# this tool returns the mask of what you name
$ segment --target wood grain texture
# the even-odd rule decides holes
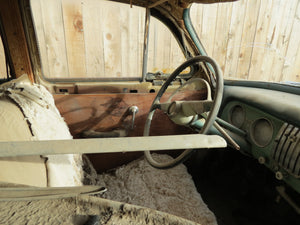
[[[0,79],[6,78],[6,73],[7,75],[6,69],[6,65],[5,54],[1,38],[0,39]]]
[[[261,1],[256,27],[255,34],[252,45],[252,51],[249,70],[247,79],[252,80],[258,80],[260,77],[262,80],[266,80],[269,78],[266,76],[261,76],[265,72],[263,68],[263,60],[265,56],[266,53],[267,55],[268,47],[270,46],[267,42],[268,33],[269,31],[269,27],[271,19],[264,19],[267,18],[271,18],[272,10],[272,1],[268,0],[266,1]]]
[[[86,74],[85,55],[85,50],[84,33],[82,13],[82,7],[81,0],[64,0],[62,3],[64,34],[66,46],[66,50],[68,62],[69,73],[74,77],[82,77]]]
[[[97,21],[101,21],[102,17],[101,18],[102,9],[96,0],[83,1],[83,10],[82,8],[83,13],[82,18],[83,16],[83,26],[85,45],[85,55],[86,73],[91,77],[99,77],[104,76],[105,70],[104,55],[100,53],[103,51],[103,27],[98,25]],[[96,21],[93,23],[89,23],[84,21]]]
[[[34,18],[36,25],[39,45],[43,68],[43,74],[48,78],[74,78],[81,77],[98,78],[141,77],[142,75],[145,9],[136,7],[130,8],[125,4],[119,4],[114,2],[90,0],[57,0],[53,1],[33,0],[32,3]],[[150,44],[150,57],[148,58],[149,72],[156,72],[161,71],[166,73],[170,73],[181,63],[185,60],[184,55],[177,42],[168,29],[158,21],[152,18],[150,27],[151,31]]]
[[[212,55],[214,59],[218,62],[224,74],[225,69],[226,59],[226,53],[229,39],[229,35],[223,35],[229,32],[228,31],[230,27],[232,12],[232,4],[228,3],[230,4],[219,4],[218,6],[216,28],[214,40],[213,52]]]
[[[273,60],[272,68],[270,73],[271,75],[269,80],[272,81],[280,81],[282,78],[282,73],[284,66],[288,60],[286,57],[288,47],[290,43],[289,38],[290,40],[292,30],[293,28],[293,22],[299,1],[297,0],[290,0],[287,5],[285,1],[285,3],[283,16],[280,18],[281,22],[277,25],[278,35],[278,39],[276,45],[276,52],[277,60]]]
[[[26,73],[30,78],[33,82],[33,76],[30,59],[25,36],[24,31],[22,25],[22,21],[20,11],[17,0],[6,1],[4,0],[0,0],[0,14],[3,21],[3,24],[7,39],[9,47],[10,52],[17,77],[18,77]]]
[[[266,37],[266,43],[264,56],[262,59],[262,65],[261,72],[265,72],[269,73],[269,76],[266,76],[265,80],[268,81],[273,81],[274,79],[274,75],[272,72],[273,67],[280,63],[281,60],[282,62],[282,57],[283,53],[280,49],[279,41],[281,37],[280,34],[281,31],[284,30],[285,26],[282,26],[282,18],[286,17],[286,13],[285,10],[287,6],[285,2],[277,0],[272,5],[272,11],[270,19],[268,31]]]
[[[299,64],[300,59],[299,52],[299,32],[300,28],[299,19],[299,0],[284,1],[276,0],[244,0],[235,2],[223,4],[215,4],[208,6],[199,4],[192,6],[191,17],[200,38],[206,48],[209,56],[213,48],[212,56],[219,62],[223,70],[225,78],[232,79],[237,79],[267,81],[275,82],[288,81],[294,81],[299,82],[300,69]],[[199,19],[199,15],[203,16],[203,21]],[[199,21],[202,21],[202,26],[199,26]]]
[[[36,1],[40,1],[41,13],[34,15],[35,21],[42,21],[41,30],[37,31],[38,33],[38,42],[42,38],[39,45],[40,49],[45,48],[40,51],[42,59],[42,67],[49,67],[49,73],[53,78],[62,77],[69,77],[69,68],[67,56],[67,52],[65,39],[64,32],[64,26],[62,10],[62,5],[60,0],[46,1],[38,0]],[[44,75],[47,76],[45,69],[44,71]],[[40,15],[42,18],[37,17]],[[37,8],[35,11],[39,9]]]
[[[210,43],[212,42],[214,43],[215,38],[217,14],[217,6],[211,5],[203,5],[202,24],[200,36],[200,39],[203,43],[205,47],[207,54],[212,57],[213,51],[213,47],[215,45]]]
[[[238,62],[237,73],[238,77],[244,79],[248,79],[249,75],[249,71],[253,49],[253,44],[255,37],[257,25],[257,18],[259,14],[259,12],[261,1],[253,1],[255,2],[248,1],[246,10],[245,15],[245,20],[243,25],[242,42],[241,40],[240,52]]]
[[[300,82],[300,76],[299,78],[300,68],[299,69],[300,62],[300,58],[299,54],[300,46],[300,37],[299,39],[300,33],[300,4],[298,0],[298,4],[296,10],[295,16],[293,22],[291,34],[289,41],[289,44],[286,55],[286,59],[284,65],[282,73],[282,80],[292,80]]]
[[[109,5],[105,9],[95,0],[84,0],[80,1],[60,0],[47,1],[41,0],[31,0],[38,37],[40,54],[42,58],[43,74],[50,78],[89,77],[141,77],[142,53],[144,25],[144,13],[135,6],[132,10],[126,5],[121,6],[116,3],[104,2]],[[299,81],[300,68],[299,13],[299,0],[284,1],[278,0],[244,0],[225,4],[193,5],[191,15],[194,26],[209,55],[217,59],[224,72],[225,78],[234,79],[261,80],[274,82],[289,81]],[[11,53],[17,76],[27,73],[32,76],[30,59],[28,54],[25,36],[22,26],[18,0],[6,1],[1,0],[0,10],[9,43],[9,48]],[[183,61],[183,55],[167,28],[152,22],[150,36],[150,42],[148,64],[148,72],[154,72],[158,71],[169,72]],[[1,60],[1,73],[5,74],[3,54]]]
[[[237,71],[238,61],[240,54],[240,48],[242,39],[243,27],[245,16],[244,18],[246,7],[246,2],[244,1],[240,1],[236,4],[233,4],[232,9],[231,21],[229,29],[227,46],[226,51],[226,59],[224,72],[224,76],[229,79],[238,77]]]

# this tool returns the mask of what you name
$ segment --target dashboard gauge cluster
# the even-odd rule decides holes
[[[253,146],[251,147],[262,148],[271,147],[274,143],[277,133],[280,129],[284,122],[263,111],[241,102],[233,101],[228,104],[224,109],[222,115],[222,119],[229,122],[229,123],[242,130],[246,133],[246,138],[248,142]],[[255,150],[250,153],[255,153],[260,154],[261,150]]]
[[[221,114],[221,118],[245,133],[244,137],[239,136],[251,146],[245,149],[241,148],[241,152],[250,155],[258,160],[258,162],[265,165],[275,173],[275,177],[279,180],[284,180],[300,193],[300,128],[274,116],[263,110],[259,109],[240,101],[230,101],[224,108]]]
[[[229,119],[232,125],[236,126],[237,128],[241,128],[245,120],[245,112],[244,108],[240,105],[236,105],[231,108],[230,118]]]
[[[264,147],[268,145],[271,142],[274,132],[272,123],[266,118],[259,118],[253,122],[251,127],[250,134],[252,140],[256,145],[260,147]]]

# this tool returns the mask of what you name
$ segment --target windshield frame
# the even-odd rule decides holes
[[[32,65],[34,72],[36,80],[42,80],[43,82],[56,84],[63,83],[82,83],[101,82],[105,83],[112,82],[143,82],[143,78],[142,74],[138,77],[118,77],[114,78],[106,77],[108,78],[103,77],[95,78],[91,77],[83,78],[74,77],[68,78],[49,78],[43,75],[43,71],[42,66],[35,28],[33,17],[30,5],[31,0],[21,0],[22,11],[22,15],[25,23],[25,31],[29,45],[30,56],[32,59]],[[190,52],[183,51],[186,49],[183,45],[188,43],[184,42],[179,34],[180,34],[174,25],[164,14],[159,12],[156,8],[150,8],[150,16],[157,19],[168,28],[174,38],[178,44],[179,49],[181,49],[183,57],[186,59],[190,58],[191,56]],[[193,74],[194,68],[190,68],[190,72],[183,75],[187,75]],[[123,1],[122,3],[115,1],[111,1],[116,3],[125,4]],[[144,8],[146,13],[147,8],[141,6],[140,7]],[[153,74],[152,73],[147,71],[147,73]]]

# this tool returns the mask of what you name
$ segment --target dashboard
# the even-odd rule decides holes
[[[300,194],[300,102],[300,95],[296,94],[260,88],[233,86],[225,86],[224,93],[223,106],[219,116],[223,120],[229,123],[242,132],[236,132],[233,137],[237,136],[247,143],[247,148],[241,148],[241,152],[257,159],[259,163],[263,164],[275,173],[275,177],[279,180],[283,180]]]

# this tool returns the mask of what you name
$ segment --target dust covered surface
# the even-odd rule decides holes
[[[14,114],[7,118],[2,116],[2,120],[7,124],[15,124],[15,126],[8,125],[5,129],[5,134],[1,133],[0,139],[7,141],[36,140],[64,140],[73,139],[67,125],[56,107],[53,96],[43,85],[34,84],[33,85],[26,74],[19,78],[6,83],[0,86],[0,105],[5,106],[8,115],[14,111]],[[16,178],[13,180],[7,178],[1,181],[19,183],[34,186],[49,186],[53,187],[74,186],[82,185],[82,162],[81,155],[77,154],[66,154],[64,155],[55,155],[43,156],[46,162],[42,159],[39,166],[44,168],[46,175],[37,173],[39,169],[24,166],[26,157],[20,157],[16,160],[12,158],[15,162],[16,166],[24,168],[23,174],[31,172],[31,178],[24,179],[21,175],[13,174]],[[17,135],[27,131],[28,135]],[[0,116],[6,111],[2,109],[0,112]],[[43,178],[36,179],[38,174]],[[20,126],[21,123],[26,125]],[[9,163],[6,162],[5,167]]]
[[[73,204],[74,199],[67,199],[63,200],[48,200],[26,201],[20,201],[0,202],[1,213],[0,214],[0,224],[29,224],[27,225],[36,224],[73,224],[73,215],[75,215],[77,205]]]
[[[105,224],[109,225],[116,224],[125,225],[142,224],[153,225],[157,224],[174,225],[180,224],[184,225],[197,224],[197,223],[190,221],[168,214],[150,209],[104,199],[97,197],[83,196],[79,196],[76,198],[45,200],[23,201],[0,202],[1,211],[0,214],[0,224],[72,224],[79,225],[88,223],[90,218],[97,218],[98,224]]]
[[[159,211],[134,205],[123,203],[118,202],[99,198],[87,197],[83,202],[79,198],[78,202],[81,208],[77,210],[91,215],[100,215],[99,218],[100,224],[122,224],[126,225],[143,224],[156,225],[166,224],[175,225],[180,224],[184,225],[195,224],[199,224],[173,215],[172,215]],[[98,204],[99,200],[101,201],[101,204]],[[86,199],[90,199],[87,201]]]
[[[91,182],[86,184],[94,184],[108,188],[107,191],[102,197],[116,201],[137,205],[172,214],[204,225],[216,225],[217,223],[214,215],[203,201],[200,195],[197,191],[191,176],[187,171],[187,168],[182,164],[170,169],[162,170],[151,167],[145,159],[141,158],[130,163],[104,174],[98,174],[91,168],[88,169],[89,173],[85,178]],[[158,161],[166,161],[171,159],[171,157],[167,155],[162,155],[154,154],[153,157]]]

